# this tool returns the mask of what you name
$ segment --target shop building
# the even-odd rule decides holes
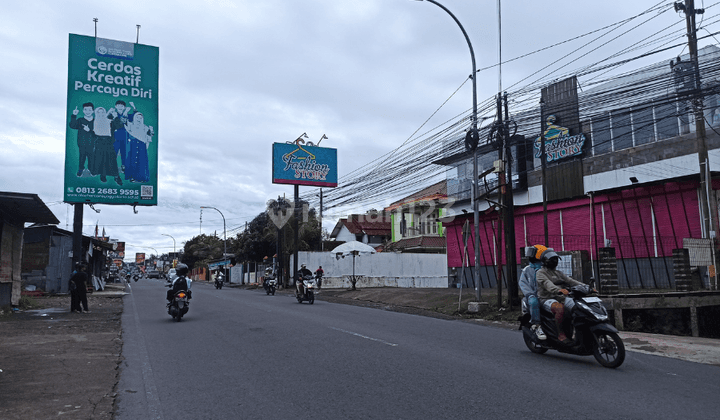
[[[716,280],[710,276],[715,260],[718,205],[716,192],[720,185],[720,136],[720,48],[710,46],[699,50],[700,91],[688,87],[695,84],[687,65],[690,57],[684,56],[623,75],[600,85],[578,89],[575,77],[542,88],[543,105],[512,115],[519,125],[512,147],[514,222],[516,261],[520,261],[520,247],[545,243],[542,166],[540,148],[544,137],[546,147],[545,184],[548,232],[546,245],[560,251],[584,251],[592,268],[591,275],[598,278],[597,258],[602,248],[613,248],[617,259],[619,288],[624,289],[675,289],[672,261],[673,249],[686,248],[690,250],[692,266],[697,268],[699,288],[715,288]],[[451,275],[450,284],[461,277],[470,279],[467,285],[472,288],[478,280],[484,288],[497,286],[497,270],[492,267],[506,262],[504,245],[498,246],[498,177],[492,173],[478,183],[480,218],[480,279],[474,279],[475,239],[472,234],[468,243],[469,267],[463,276]],[[442,219],[446,234],[449,273],[456,273],[463,268],[462,227],[466,220],[473,226],[470,186],[473,170],[472,154],[464,152],[434,162],[447,166],[447,199],[455,201],[449,214]],[[491,143],[479,146],[478,172],[497,166],[498,150]],[[703,99],[705,139],[698,139],[691,100],[696,96]],[[708,152],[706,183],[701,185],[699,152],[704,146]],[[490,127],[481,129],[480,138],[486,138]]]

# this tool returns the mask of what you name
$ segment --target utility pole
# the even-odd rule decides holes
[[[506,210],[504,197],[506,188],[505,172],[505,168],[499,168],[498,175],[498,225],[495,233],[496,239],[496,253],[497,273],[496,277],[497,285],[497,306],[499,309],[502,305],[502,262],[503,216],[507,213]],[[498,119],[496,132],[498,149],[498,159],[501,165],[504,165],[504,150],[505,134],[502,109],[502,96],[498,92],[497,101],[497,119]]]
[[[690,55],[690,59],[693,65],[693,98],[692,102],[695,119],[696,137],[700,174],[700,183],[701,191],[706,191],[709,180],[708,175],[709,171],[707,167],[708,163],[708,155],[706,139],[705,122],[703,111],[703,102],[697,46],[696,23],[695,15],[704,13],[704,9],[695,9],[694,4],[694,0],[685,0],[684,4],[678,2],[674,4],[676,12],[682,10],[685,14],[687,30],[688,44]],[[710,214],[708,202],[708,197],[703,193],[699,194],[700,200],[700,206],[702,217],[702,226],[703,236],[707,238],[711,237]]]
[[[544,229],[544,246],[549,248],[549,234],[547,214],[547,194],[546,171],[547,158],[546,157],[546,150],[545,129],[546,131],[545,122],[544,101],[541,96],[540,107],[541,122],[540,139],[541,137],[540,152],[542,187],[543,215]]]
[[[511,136],[509,132],[509,121],[510,123],[507,97],[507,93],[504,93],[504,101],[505,123],[502,128],[503,132],[503,142],[505,146],[505,167],[507,172],[505,198],[505,229],[506,255],[508,291],[508,303],[511,311],[514,306],[519,304],[517,277],[515,229],[514,210],[512,158],[512,147],[511,140],[515,133]]]

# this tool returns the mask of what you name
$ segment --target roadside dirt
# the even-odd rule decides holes
[[[505,307],[497,308],[497,290],[483,290],[480,302],[483,303],[477,313],[468,312],[468,303],[477,301],[474,290],[463,289],[462,294],[459,289],[418,289],[396,288],[358,288],[357,290],[337,289],[322,289],[317,296],[317,300],[368,307],[445,319],[463,319],[500,324],[509,323],[517,327],[517,317],[521,314],[518,306],[511,310]],[[280,289],[278,292],[292,294],[294,289]]]
[[[37,308],[3,315],[0,321],[0,419],[112,419],[122,346],[120,318],[122,311],[122,299],[118,297],[103,297],[88,295],[89,313],[81,314],[69,312],[70,298],[66,296],[34,297]]]

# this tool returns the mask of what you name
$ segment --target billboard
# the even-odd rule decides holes
[[[544,105],[541,109],[542,129],[543,134],[534,140],[535,158],[539,160],[542,154],[541,149],[541,139],[544,135],[545,145],[546,163],[555,162],[563,159],[582,155],[585,137],[581,130],[577,89],[577,78],[573,76],[545,87],[541,90],[541,96]]]
[[[158,143],[158,71],[159,51],[157,47],[92,37],[70,34],[69,39],[65,166],[64,171],[64,201],[70,203],[83,203],[157,205]]]
[[[304,145],[294,142],[292,143],[273,143],[272,151],[273,155],[273,177],[272,182],[278,184],[287,184],[323,187],[337,187],[337,149]]]
[[[145,261],[145,253],[136,253],[135,261],[136,265],[144,265]]]
[[[115,251],[120,259],[123,259],[125,255],[125,242],[117,242],[117,246]]]

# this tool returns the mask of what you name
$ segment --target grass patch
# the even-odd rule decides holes
[[[40,306],[38,302],[35,298],[26,295],[22,295],[20,298],[18,307],[23,310],[37,308]]]

